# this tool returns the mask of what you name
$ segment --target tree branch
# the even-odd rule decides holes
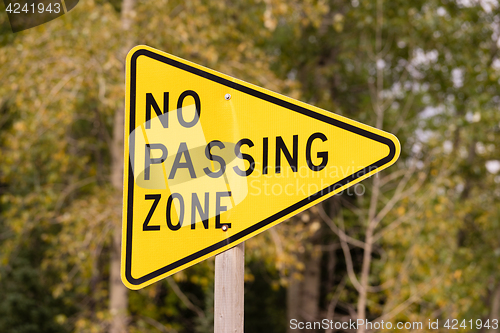
[[[332,230],[341,240],[343,239],[348,243],[353,245],[364,249],[365,247],[365,243],[361,241],[351,237],[345,233],[342,229],[339,229],[339,228],[336,224],[326,213],[323,206],[323,203],[321,203],[317,205],[319,215],[328,225]]]
[[[196,313],[200,318],[204,318],[205,316],[204,312],[199,308],[192,303],[188,298],[181,290],[177,284],[170,275],[166,279],[169,285],[186,307]]]

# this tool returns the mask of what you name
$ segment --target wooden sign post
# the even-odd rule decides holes
[[[215,256],[215,262],[214,319],[214,332],[221,333],[243,333],[244,329],[244,242],[232,248]]]

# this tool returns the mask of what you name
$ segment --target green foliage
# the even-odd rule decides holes
[[[498,177],[485,169],[487,161],[498,160],[499,119],[497,86],[499,73],[497,48],[499,12],[497,4],[487,9],[478,4],[464,5],[457,1],[391,1],[369,2],[347,1],[322,1],[289,2],[281,9],[279,1],[274,2],[272,15],[277,23],[267,52],[278,55],[271,68],[282,78],[294,78],[299,82],[305,99],[318,106],[388,130],[398,135],[402,145],[400,162],[381,174],[383,196],[376,207],[378,211],[390,202],[392,206],[375,230],[376,244],[369,284],[386,286],[382,292],[370,294],[368,302],[368,319],[374,319],[392,310],[413,296],[419,307],[409,306],[394,315],[403,320],[420,320],[438,315],[444,317],[487,316],[491,305],[487,299],[500,279],[494,267],[498,262],[498,256],[493,254],[498,245],[499,231],[497,227],[499,202]],[[366,195],[354,198],[340,197],[342,212],[332,214],[337,223],[345,223],[347,234],[357,239],[365,240],[373,190],[369,185]],[[348,284],[339,301],[349,304],[356,303],[357,291]],[[354,247],[350,250],[355,272],[361,272],[362,253]],[[406,183],[407,194],[397,194],[397,185]],[[331,236],[324,244],[335,242],[337,236]]]
[[[40,239],[39,230],[34,230],[29,236],[29,243],[17,248],[8,265],[3,265],[0,269],[0,292],[3,296],[0,301],[0,331],[21,333],[50,332],[69,332],[68,327],[64,324],[65,318],[73,315],[76,309],[64,303],[64,299],[55,297],[47,287],[53,283],[53,272],[44,269],[40,266],[47,244]]]

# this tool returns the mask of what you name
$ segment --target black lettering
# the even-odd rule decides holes
[[[281,153],[282,151],[289,164],[293,172],[297,172],[298,160],[298,135],[293,135],[293,157],[289,152],[281,136],[276,137],[276,162],[275,173],[281,173]]]
[[[263,160],[262,173],[264,174],[268,174],[268,139],[269,138],[265,137],[263,139]]]
[[[149,223],[156,208],[157,207],[161,197],[161,194],[153,194],[151,195],[145,195],[145,200],[155,200],[152,205],[146,218],[143,224],[143,231],[156,231],[160,230],[160,226],[149,226]]]
[[[174,179],[178,168],[187,168],[189,171],[191,178],[196,178],[196,176],[193,164],[190,156],[189,151],[185,142],[181,142],[173,164],[172,169],[170,173],[168,178],[170,179]],[[184,155],[186,161],[184,162],[180,162],[182,155]]]
[[[216,229],[221,229],[223,225],[227,225],[228,228],[231,228],[231,223],[227,223],[223,224],[220,223],[220,214],[223,212],[227,211],[227,207],[225,206],[220,206],[220,199],[223,197],[231,197],[231,192],[229,191],[227,192],[216,192],[216,223],[215,225]]]
[[[163,109],[163,113],[160,109],[156,101],[151,93],[146,93],[146,129],[150,129],[151,111],[151,106],[159,118],[164,128],[168,128],[168,113],[167,115],[168,110],[169,94],[168,92],[164,92]]]
[[[208,230],[209,206],[209,194],[207,191],[205,194],[204,210],[203,211],[200,202],[196,193],[192,193],[192,198],[191,221],[191,229],[195,229],[196,221],[196,212],[197,210],[203,222],[204,228]]]
[[[251,175],[253,171],[255,166],[255,162],[252,156],[248,154],[242,153],[241,152],[241,146],[244,145],[248,145],[250,148],[254,146],[253,142],[249,139],[245,138],[237,142],[234,149],[235,154],[237,157],[248,161],[250,165],[248,169],[245,171],[240,170],[237,165],[233,167],[233,168],[236,174],[240,175],[241,176],[247,176]]]
[[[182,196],[178,193],[172,193],[169,197],[167,202],[166,211],[166,220],[168,228],[173,231],[179,230],[182,227],[184,215],[184,201]],[[175,225],[172,224],[171,215],[172,206],[173,200],[174,198],[179,200],[180,212],[178,212],[179,220],[177,224]]]
[[[185,90],[180,96],[177,103],[177,108],[178,120],[179,122],[183,127],[188,128],[193,127],[198,122],[201,112],[201,104],[200,99],[197,93],[191,90]],[[188,122],[185,121],[183,117],[182,108],[183,102],[186,96],[192,96],[194,100],[197,114],[192,121]]]
[[[312,134],[309,138],[306,145],[306,161],[309,168],[313,171],[320,171],[326,167],[328,160],[328,151],[319,152],[317,153],[317,157],[322,159],[320,164],[318,165],[314,165],[311,158],[311,150],[312,142],[316,139],[321,139],[323,143],[324,142],[327,141],[327,137],[322,133],[317,132],[317,133]]]
[[[204,171],[209,177],[214,178],[218,178],[225,173],[226,164],[223,158],[219,156],[215,155],[216,156],[212,155],[211,150],[213,146],[215,146],[221,149],[225,148],[225,146],[222,142],[218,140],[214,140],[209,143],[206,147],[205,152],[206,157],[211,160],[214,161],[218,162],[220,165],[219,171],[215,172],[212,171],[207,167],[203,169]]]
[[[146,144],[145,147],[145,161],[144,180],[149,180],[150,178],[150,165],[153,164],[158,164],[163,163],[166,159],[168,155],[168,152],[166,147],[162,144]],[[151,150],[154,149],[160,149],[162,152],[162,156],[159,158],[151,158]]]

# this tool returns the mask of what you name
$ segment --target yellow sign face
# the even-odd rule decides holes
[[[399,156],[400,146],[396,136],[217,72],[146,46],[137,46],[127,55],[123,232],[122,241],[122,280],[129,289],[139,289],[232,247],[393,164]]]

